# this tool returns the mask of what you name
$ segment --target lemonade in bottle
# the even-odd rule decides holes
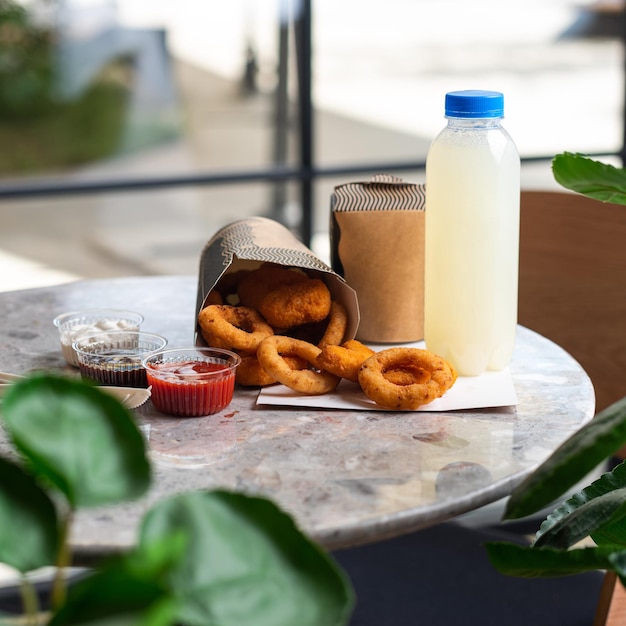
[[[497,91],[453,91],[446,95],[446,115],[449,123],[432,142],[426,161],[425,269],[425,295],[424,328],[426,347],[452,363],[460,374],[466,376],[478,375],[487,370],[502,370],[510,361],[514,347],[517,319],[520,182],[520,158],[514,142],[501,125],[503,114],[503,95]]]

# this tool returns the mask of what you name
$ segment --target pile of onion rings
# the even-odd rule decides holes
[[[366,396],[380,407],[396,410],[414,410],[444,395],[455,383],[458,374],[446,360],[426,350],[402,347],[375,351],[354,339],[344,340],[348,322],[346,309],[333,299],[324,282],[301,271],[265,263],[260,269],[227,274],[209,295],[198,317],[201,334],[208,345],[232,350],[241,355],[242,361],[236,372],[236,382],[243,386],[264,386],[280,383],[303,394],[320,395],[334,390],[342,378],[359,384]]]
[[[316,276],[310,276],[302,270],[266,263],[254,270],[243,270],[225,274],[207,296],[204,308],[198,313],[198,323],[201,334],[207,345],[231,350],[242,356],[242,362],[236,371],[236,382],[244,386],[264,386],[277,383],[278,379],[260,364],[257,354],[261,342],[268,337],[282,336],[318,347],[340,344],[344,339],[348,323],[348,317],[345,307],[332,299],[330,291],[324,282]],[[287,351],[281,342],[281,361],[291,370],[299,372],[314,367],[312,352],[308,350],[309,359],[305,356],[292,356],[293,350]],[[309,373],[303,373],[302,377],[310,377]]]

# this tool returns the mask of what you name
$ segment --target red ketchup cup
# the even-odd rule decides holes
[[[193,348],[164,350],[147,356],[142,362],[146,372],[148,384],[151,388],[151,398],[154,406],[161,412],[178,417],[194,417],[210,415],[219,412],[229,405],[232,400],[235,382],[235,372],[242,359],[238,355],[225,349],[195,347]]]

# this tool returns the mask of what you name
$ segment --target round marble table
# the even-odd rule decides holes
[[[156,500],[184,490],[224,488],[267,496],[288,511],[307,534],[330,550],[384,539],[436,524],[504,497],[553,450],[593,416],[595,403],[592,383],[578,363],[558,346],[528,329],[519,327],[511,371],[519,403],[514,407],[446,412],[397,413],[256,406],[257,391],[238,389],[230,407],[218,415],[192,419],[171,418],[158,413],[149,402],[133,412],[149,442],[155,479],[149,495],[139,502],[78,513],[71,540],[78,558],[115,552],[133,545],[137,526],[144,511]],[[76,371],[65,365],[52,319],[61,312],[92,307],[132,308],[145,314],[143,329],[166,335],[171,347],[193,345],[196,290],[196,277],[144,277],[82,281],[61,286],[0,293],[0,371],[23,373],[38,369],[60,370],[77,375]],[[0,452],[8,446],[5,436],[0,433]]]

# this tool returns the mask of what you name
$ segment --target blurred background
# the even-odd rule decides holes
[[[0,0],[0,291],[53,284],[85,277],[197,273],[201,249],[219,228],[236,219],[260,214],[283,222],[328,262],[329,198],[336,184],[367,179],[376,172],[392,172],[411,182],[423,182],[423,164],[430,142],[444,125],[444,94],[453,89],[493,89],[505,93],[505,126],[516,142],[523,160],[522,186],[533,189],[556,188],[550,169],[550,158],[562,151],[589,153],[621,166],[624,140],[624,21],[622,0],[474,0],[259,0]]]

